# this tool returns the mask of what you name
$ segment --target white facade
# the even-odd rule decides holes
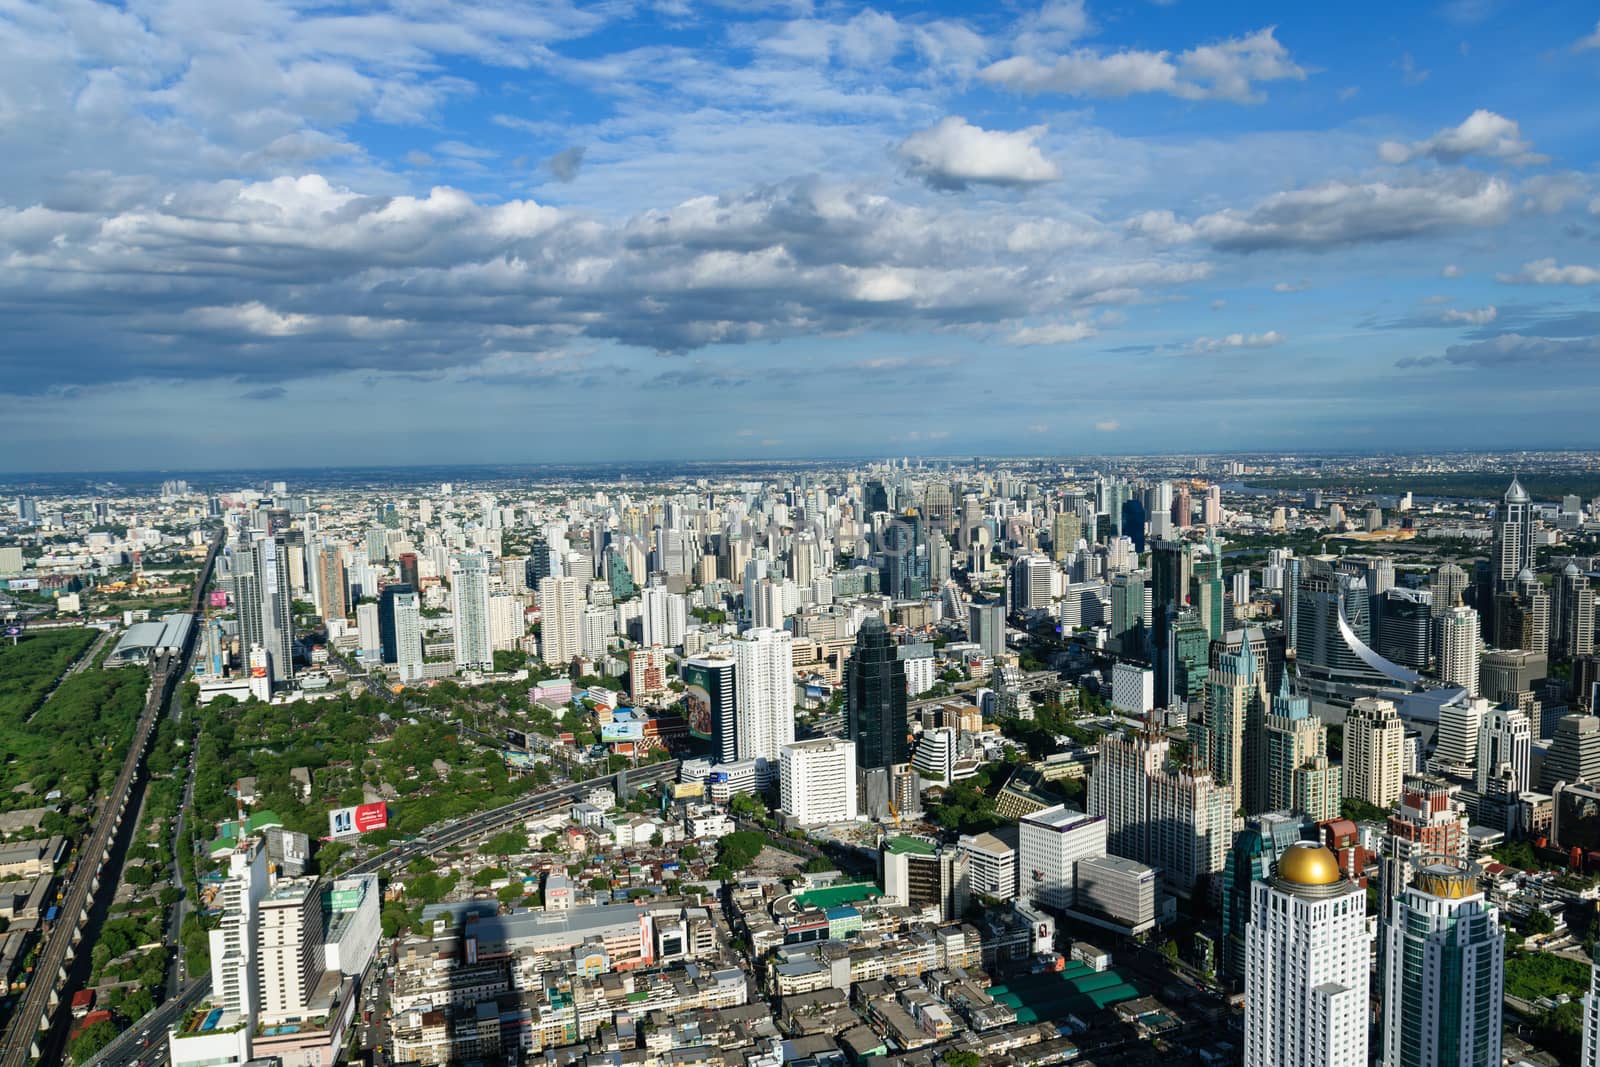
[[[371,959],[381,937],[381,893],[378,875],[367,874],[342,877],[335,880],[332,887],[331,902],[332,908],[322,947],[324,968],[349,976],[361,975]]]
[[[673,593],[663,586],[651,586],[644,589],[641,598],[642,645],[660,645],[667,648],[682,646],[687,622],[687,609],[685,596]]]
[[[985,895],[1001,901],[1015,900],[1017,893],[1018,850],[992,833],[983,833],[976,835],[960,835],[956,848],[966,855],[969,884],[972,893]]]
[[[423,676],[424,659],[419,594],[412,592],[396,595],[393,600],[393,607],[395,620],[396,664],[400,681],[406,683],[420,680]]]
[[[957,751],[957,730],[949,727],[925,729],[919,739],[912,757],[912,765],[920,777],[932,783],[948,786],[954,780],[954,767]]]
[[[1111,705],[1117,709],[1140,715],[1147,714],[1155,707],[1154,671],[1132,664],[1118,663],[1113,666]]]
[[[1447,684],[1465,689],[1470,696],[1476,696],[1479,688],[1479,666],[1481,639],[1479,616],[1473,608],[1457,607],[1449,610],[1440,619],[1440,657],[1438,669],[1438,677]]]
[[[307,1003],[322,973],[322,943],[321,903],[315,878],[281,879],[261,901],[256,962],[260,996],[259,1017],[268,1023],[302,1017],[307,1013]]]
[[[1245,1067],[1366,1067],[1368,1055],[1369,943],[1366,935],[1364,890],[1338,876],[1337,861],[1324,847],[1307,843],[1292,844],[1278,863],[1279,872],[1298,865],[1287,858],[1301,849],[1320,852],[1334,872],[1331,880],[1308,883],[1292,881],[1281,874],[1252,886],[1251,919],[1246,931]]]
[[[259,903],[268,889],[267,851],[258,839],[249,839],[229,856],[229,873],[218,891],[216,905],[222,912],[217,926],[208,933],[212,974],[212,1003],[225,1011],[248,1017],[253,1015],[259,1004],[258,977],[254,964],[259,918]]]
[[[930,656],[918,656],[904,659],[908,695],[914,698],[926,692],[936,684],[935,659]]]
[[[1509,766],[1515,775],[1515,788],[1520,791],[1533,788],[1529,777],[1531,753],[1531,726],[1528,718],[1522,711],[1512,708],[1491,708],[1484,714],[1479,727],[1476,788],[1480,795],[1485,792],[1487,782],[1503,764]]]
[[[487,560],[481,553],[470,553],[452,557],[450,574],[454,639],[454,661],[457,669],[492,671],[493,661],[490,627],[490,599]]]
[[[526,632],[525,615],[525,602],[522,597],[509,594],[494,594],[489,599],[489,625],[491,646],[493,650],[517,650]]]
[[[855,744],[848,740],[825,738],[787,744],[781,749],[780,784],[783,812],[800,825],[804,826],[853,821],[858,817]]]
[[[769,776],[777,771],[783,746],[794,741],[794,693],[791,637],[786,631],[757,627],[733,642],[737,699],[737,752],[740,760],[753,759],[765,767]]]
[[[540,580],[538,599],[541,615],[540,657],[548,664],[565,665],[582,652],[580,626],[584,605],[584,579],[571,577],[553,577]]]
[[[1076,884],[1076,864],[1081,859],[1106,855],[1107,820],[1100,816],[1092,816],[1058,805],[1024,816],[1019,822],[1019,895],[1032,899],[1047,907],[1066,909],[1074,905]]]
[[[1591,968],[1589,992],[1583,997],[1583,1037],[1580,1063],[1581,1067],[1600,1067],[1600,954],[1591,963]]]
[[[375,654],[381,650],[381,642],[379,632],[379,609],[376,603],[363,603],[358,605],[355,612],[356,616],[360,650],[364,653]]]

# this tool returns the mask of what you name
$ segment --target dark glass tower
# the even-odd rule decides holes
[[[862,623],[847,669],[848,736],[857,745],[857,768],[876,769],[909,762],[910,750],[908,738],[907,683],[904,663],[898,658],[896,645],[880,617],[871,614]]]
[[[413,586],[405,583],[394,583],[384,587],[380,595],[378,619],[382,663],[394,664],[399,662],[398,653],[395,598],[400,595],[416,592]]]

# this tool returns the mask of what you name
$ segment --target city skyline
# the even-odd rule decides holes
[[[1399,447],[1573,447],[1599,390],[1597,121],[1585,106],[1600,73],[1600,27],[1586,5],[1473,2],[1327,13],[1274,6],[1067,2],[982,12],[964,4],[891,12],[850,5],[584,7],[579,5],[231,6],[227,23],[151,3],[85,3],[19,5],[0,18],[1,141],[16,164],[0,182],[0,326],[9,336],[0,401],[14,434],[4,470],[166,466],[178,455],[226,467],[269,452],[283,466],[539,460],[1158,451],[1184,448],[1309,450],[1373,441]],[[1384,28],[1356,41],[1342,27],[1356,22]]]

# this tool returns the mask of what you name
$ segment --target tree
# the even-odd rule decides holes
[[[1530,935],[1546,935],[1554,932],[1555,926],[1554,920],[1549,913],[1540,909],[1532,909],[1524,920],[1524,928]]]
[[[78,1033],[69,1043],[69,1054],[75,1063],[84,1063],[112,1041],[118,1035],[118,1030],[111,1022],[103,1020],[90,1025]]]
[[[954,1050],[943,1053],[942,1058],[947,1067],[979,1067],[980,1057],[976,1052],[965,1050]]]
[[[604,876],[596,876],[590,880],[589,886],[592,890],[599,891],[605,891],[611,889],[611,880]]]
[[[484,843],[483,851],[491,855],[508,856],[530,852],[528,837],[524,832],[507,830],[493,835]]]
[[[545,834],[541,840],[540,845],[541,850],[545,852],[555,852],[560,846],[560,839],[558,834],[554,833]]]
[[[718,841],[717,850],[719,865],[733,871],[743,870],[751,865],[767,843],[765,835],[750,831],[738,831],[727,835]]]

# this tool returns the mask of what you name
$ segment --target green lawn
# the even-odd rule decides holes
[[[1563,993],[1576,997],[1588,991],[1590,967],[1582,962],[1545,953],[1514,953],[1507,956],[1505,971],[1505,989],[1508,994],[1527,1001]]]

